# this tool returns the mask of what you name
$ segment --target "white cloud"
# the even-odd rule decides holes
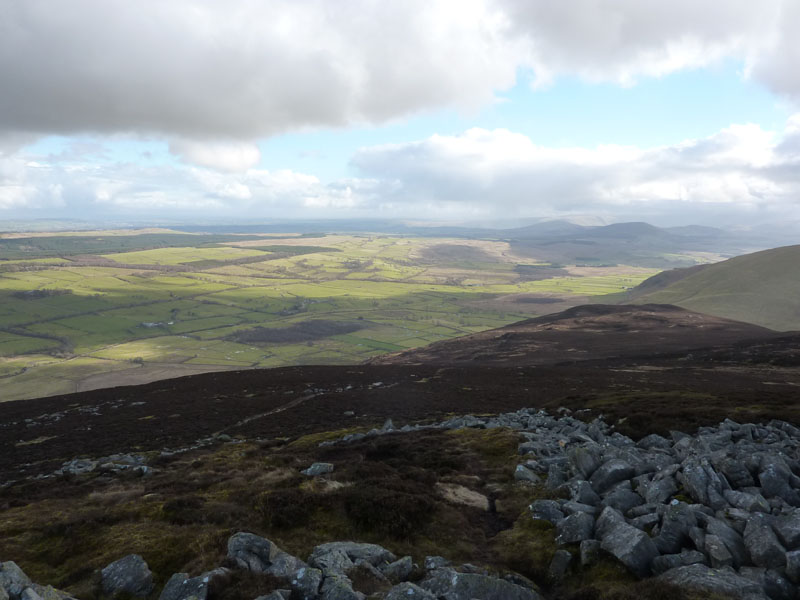
[[[255,144],[249,143],[210,141],[202,142],[194,140],[178,139],[171,141],[169,145],[170,152],[178,156],[186,162],[201,166],[229,172],[243,172],[258,164],[261,158],[260,150]]]
[[[795,151],[800,145],[800,134],[792,119],[780,136],[751,124],[733,125],[709,137],[668,146],[647,149],[632,147],[606,146],[594,148],[552,148],[540,146],[522,134],[501,130],[472,129],[459,136],[434,136],[419,142],[363,148],[353,159],[353,164],[365,176],[392,183],[384,192],[385,202],[404,208],[405,215],[429,206],[455,214],[460,210],[499,216],[554,216],[572,213],[601,214],[616,218],[653,216],[692,223],[693,216],[706,222],[724,217],[734,221],[752,210],[777,215],[800,217],[800,155]]]

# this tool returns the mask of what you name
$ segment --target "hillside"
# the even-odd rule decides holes
[[[633,303],[668,303],[696,311],[755,324],[779,331],[800,330],[800,245],[772,249],[736,257],[719,263],[698,268],[677,270],[663,273],[645,281],[632,291]]]
[[[778,570],[768,570],[766,584],[745,579],[752,565],[763,563],[756,537],[737,533],[760,525],[758,511],[771,510],[791,540],[769,546],[775,559],[793,560],[800,545],[793,510],[800,503],[800,408],[800,337],[669,306],[617,306],[589,305],[387,359],[391,364],[292,367],[206,374],[146,384],[0,404],[0,562],[0,588],[33,590],[23,598],[63,598],[45,586],[53,585],[82,600],[111,600],[107,586],[135,583],[143,592],[123,597],[188,600],[195,584],[204,600],[302,597],[395,600],[401,597],[551,600],[692,600],[734,597],[767,600],[761,589],[792,586]],[[737,572],[707,568],[717,560],[717,548],[673,531],[687,519],[712,536],[722,533]],[[381,544],[381,558],[366,566],[359,551],[376,548],[351,542]],[[297,596],[306,559],[314,579],[311,593]],[[36,584],[7,585],[9,574],[22,581],[18,565]],[[723,473],[735,488],[723,490],[717,472]],[[343,549],[329,562],[322,559],[330,548]]]
[[[685,310],[676,306],[649,304],[638,306],[583,305],[555,314],[527,320],[504,327],[434,344],[416,349],[377,357],[371,360],[374,364],[430,364],[553,365],[565,362],[675,354],[745,340],[763,340],[778,337],[776,332],[757,326]]]

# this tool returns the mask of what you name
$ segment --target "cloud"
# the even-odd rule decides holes
[[[199,142],[194,140],[178,139],[170,142],[169,151],[190,163],[223,171],[234,172],[243,172],[256,165],[260,160],[261,156],[259,148],[253,143],[224,142],[213,141],[209,142]]]
[[[616,219],[649,217],[676,222],[717,222],[721,218],[733,222],[757,216],[761,218],[800,218],[800,129],[794,117],[780,136],[751,124],[733,125],[709,137],[656,148],[605,146],[593,148],[555,148],[540,146],[524,135],[504,130],[471,129],[458,136],[434,136],[418,142],[362,148],[353,158],[352,163],[364,176],[386,182],[382,197],[408,214],[426,207],[457,215],[459,211],[496,216],[557,216],[571,214],[601,214]]]
[[[491,100],[494,91],[514,83],[516,64],[509,40],[501,35],[502,14],[479,0],[380,2],[365,0],[332,3],[325,0],[230,1],[160,0],[76,0],[68,5],[44,0],[9,0],[0,14],[0,75],[4,84],[0,97],[0,130],[43,133],[133,132],[199,139],[255,139],[301,128],[382,122],[437,106],[477,106]]]
[[[0,132],[60,134],[117,132],[189,140],[239,140],[247,142],[282,133],[310,128],[382,123],[431,109],[449,107],[471,110],[491,102],[496,92],[513,86],[519,68],[532,69],[539,85],[565,75],[632,85],[640,77],[661,76],[678,70],[701,67],[730,56],[745,63],[746,72],[775,91],[797,100],[800,96],[797,31],[800,26],[800,5],[793,0],[675,0],[671,2],[643,2],[639,0],[575,0],[567,3],[544,0],[407,0],[402,2],[303,0],[159,1],[77,0],[67,3],[44,0],[7,0],[0,12]],[[220,164],[224,170],[249,162],[216,153],[201,152],[198,164]]]

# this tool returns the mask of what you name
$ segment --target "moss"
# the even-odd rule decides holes
[[[523,514],[516,521],[511,529],[499,533],[492,542],[493,548],[502,562],[512,569],[536,581],[546,580],[547,570],[557,548],[554,538],[554,527],[546,521],[532,519],[529,515]]]
[[[364,433],[371,428],[360,427],[310,434],[298,438],[288,444],[288,448],[295,450],[312,449],[318,447],[321,442],[337,440],[346,435],[356,433]]]

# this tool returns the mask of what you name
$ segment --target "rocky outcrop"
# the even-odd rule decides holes
[[[570,416],[556,417],[530,408],[482,419],[469,415],[430,425],[403,426],[402,430],[508,427],[520,432],[519,456],[513,475],[519,486],[543,485],[559,499],[538,499],[530,505],[530,517],[554,524],[557,545],[581,545],[580,565],[591,564],[598,550],[614,557],[640,578],[655,575],[684,586],[711,590],[718,581],[720,594],[735,588],[742,597],[782,597],[784,582],[800,580],[800,429],[777,419],[766,424],[740,424],[728,419],[715,427],[703,427],[694,435],[673,431],[669,437],[652,434],[636,442],[618,433],[598,418],[589,424]],[[564,571],[565,556],[551,566],[554,572]],[[369,436],[389,433],[374,429]],[[346,443],[347,438],[325,444]]]
[[[113,597],[123,594],[137,598],[146,598],[154,588],[153,576],[147,564],[141,556],[134,554],[130,554],[110,564],[101,571],[101,586],[103,594],[109,597]]]
[[[76,600],[68,594],[49,586],[44,586],[33,582],[15,562],[11,561],[0,562],[0,600]]]

